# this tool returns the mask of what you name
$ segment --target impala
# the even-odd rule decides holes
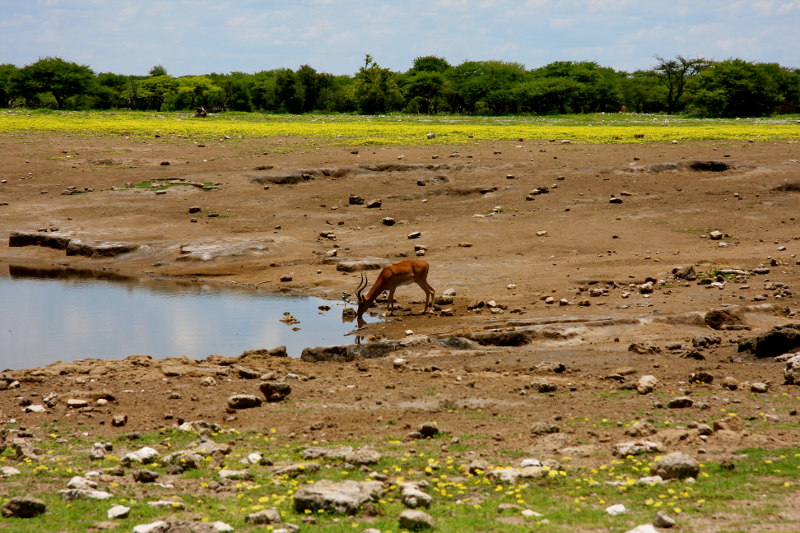
[[[357,316],[360,318],[367,309],[372,306],[377,297],[384,291],[389,291],[388,302],[389,315],[391,314],[394,306],[394,292],[398,286],[416,282],[426,294],[424,313],[428,308],[429,304],[433,306],[435,291],[426,281],[429,268],[429,264],[421,260],[407,260],[385,267],[380,273],[373,286],[365,296],[362,293],[368,283],[366,275],[362,273],[362,278],[356,291],[358,306]]]

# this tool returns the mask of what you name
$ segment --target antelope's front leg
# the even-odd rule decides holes
[[[389,292],[388,299],[388,307],[389,315],[392,315],[394,306],[394,295],[395,289],[391,289]]]

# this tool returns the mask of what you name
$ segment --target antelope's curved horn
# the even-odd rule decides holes
[[[361,302],[363,299],[362,292],[367,287],[368,281],[366,276],[363,272],[361,275],[361,280],[356,290],[356,296],[358,301]]]

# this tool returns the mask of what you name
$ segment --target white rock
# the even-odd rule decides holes
[[[651,524],[644,524],[638,526],[633,529],[626,532],[627,533],[659,533],[657,529]]]
[[[19,470],[13,467],[7,466],[5,466],[0,468],[0,477],[8,477],[16,475],[20,475],[21,473]]]
[[[84,489],[68,489],[59,491],[63,500],[70,501],[81,499],[104,500],[109,499],[113,496],[109,493],[104,491]]]
[[[525,468],[525,467],[534,466],[541,467],[542,465],[541,461],[537,459],[533,458],[526,458],[521,461],[520,466],[520,467]]]
[[[107,515],[108,519],[122,519],[128,517],[131,509],[123,505],[116,505],[107,511]]]
[[[131,452],[125,455],[125,457],[132,461],[143,463],[145,464],[153,462],[160,454],[154,449],[149,447],[144,447],[135,452]]]
[[[212,527],[216,530],[214,531],[223,532],[231,532],[236,530],[233,527],[226,523],[221,521],[217,521],[213,522]]]
[[[627,508],[622,504],[615,504],[605,509],[605,512],[611,516],[616,516],[627,512]]]
[[[46,408],[42,405],[38,404],[32,404],[34,405],[29,405],[24,408],[24,412],[31,413],[41,413],[46,412]]]
[[[158,500],[160,501],[155,501],[147,502],[147,505],[154,508],[165,508],[181,510],[185,510],[185,505],[181,502]]]
[[[68,488],[73,489],[85,489],[83,490],[93,489],[97,487],[97,483],[80,476],[75,476],[71,478],[67,485]]]
[[[141,524],[133,527],[133,533],[160,533],[168,531],[170,527],[168,522],[162,521],[159,521],[148,524]]]

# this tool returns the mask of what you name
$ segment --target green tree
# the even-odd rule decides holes
[[[12,81],[18,74],[19,69],[15,65],[9,64],[0,64],[0,107],[12,107],[15,96],[12,84]]]
[[[693,110],[705,114],[729,117],[760,116],[772,114],[782,106],[786,99],[785,86],[783,79],[788,73],[775,64],[752,64],[740,59],[733,59],[714,63],[695,77],[686,90],[691,93]]]
[[[175,108],[180,109],[194,109],[198,107],[211,108],[221,108],[224,97],[224,92],[218,87],[214,83],[210,77],[206,76],[185,76],[177,79],[177,88],[174,94],[176,98],[175,104]]]
[[[535,78],[569,80],[565,82],[551,84],[551,88],[562,92],[562,97],[566,99],[558,105],[560,112],[585,113],[600,112],[614,112],[618,111],[622,102],[621,81],[623,76],[610,68],[600,66],[594,62],[581,62],[561,61],[552,63],[532,72]]]
[[[127,76],[111,73],[101,73],[96,76],[89,107],[93,108],[104,109],[131,107],[127,96],[127,91],[129,84],[129,79]]]
[[[94,73],[89,67],[66,61],[57,57],[46,57],[21,69],[19,83],[23,87],[23,92],[29,95],[43,93],[49,93],[53,98],[58,109],[64,109],[68,98],[88,92],[92,85],[94,78]]]
[[[443,73],[453,67],[444,59],[436,56],[423,56],[415,59],[412,67],[409,71],[410,74],[422,72],[430,72]]]
[[[242,72],[233,72],[227,75],[215,74],[209,75],[215,85],[221,89],[222,93],[222,108],[226,110],[249,112],[253,110],[252,96],[250,90],[251,84],[249,83],[250,75]]]
[[[293,114],[297,114],[302,113],[305,99],[305,94],[303,85],[299,83],[295,74],[291,69],[286,68],[277,70],[275,81],[275,96],[280,109]]]
[[[365,58],[365,64],[355,76],[354,95],[357,105],[362,113],[369,114],[383,113],[400,109],[403,99],[397,80],[397,75],[388,69],[382,68],[375,62],[371,55],[367,54]]]
[[[137,106],[146,109],[161,110],[166,98],[175,94],[178,88],[178,81],[168,75],[158,75],[160,76],[150,77],[137,82],[134,90],[136,95]]]
[[[666,101],[666,109],[668,114],[672,114],[681,110],[684,104],[683,99],[684,90],[689,79],[700,72],[708,66],[709,62],[702,58],[687,58],[679,55],[674,59],[668,60],[659,56],[655,56],[658,64],[654,69],[660,81],[667,88]]]
[[[151,68],[148,74],[150,78],[151,77],[165,76],[168,75],[166,68],[159,64]]]
[[[649,113],[665,111],[667,98],[666,89],[659,79],[655,72],[638,70],[624,77],[621,82],[621,86],[624,104],[629,111],[634,111],[638,113]]]
[[[505,104],[507,100],[505,93],[497,93],[491,98],[487,98],[489,94],[498,91],[508,91],[527,77],[527,72],[523,66],[518,63],[498,61],[467,61],[458,66],[446,71],[446,78],[452,85],[452,92],[450,98],[450,107],[455,111],[480,114],[505,112]]]

